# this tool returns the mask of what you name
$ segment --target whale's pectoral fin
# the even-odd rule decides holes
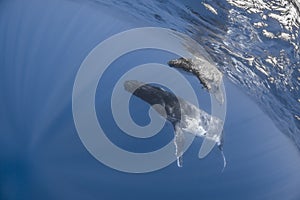
[[[217,142],[213,140],[208,138],[205,138],[203,142],[199,152],[198,157],[201,159],[207,156],[211,151],[215,145],[216,143]]]
[[[177,159],[177,163],[178,167],[182,167],[183,165],[183,160],[184,144],[185,140],[184,138],[184,134],[179,124],[176,124],[174,127],[175,134],[174,138],[174,142],[176,150],[175,154],[176,154]]]
[[[226,166],[226,160],[223,149],[223,135],[222,133],[221,138],[218,142],[209,138],[205,138],[200,149],[198,156],[201,159],[207,156],[216,144],[217,144],[218,147],[221,153],[223,160],[223,167],[222,172],[223,172]]]
[[[217,143],[218,147],[221,152],[221,153],[223,160],[223,167],[222,172],[223,172],[225,168],[227,163],[226,158],[224,154],[223,148],[224,142],[224,136],[223,138],[224,134],[223,131],[221,137],[221,138],[219,142]]]

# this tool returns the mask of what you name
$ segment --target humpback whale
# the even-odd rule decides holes
[[[177,158],[177,163],[178,167],[182,167],[183,161],[184,134],[185,132],[193,134],[196,136],[203,137],[214,143],[213,145],[217,144],[222,153],[224,161],[224,168],[226,164],[225,158],[223,154],[222,143],[222,134],[217,134],[221,131],[223,121],[216,117],[210,115],[204,111],[200,109],[194,105],[170,92],[167,91],[160,87],[155,86],[134,80],[129,80],[124,82],[124,89],[143,100],[152,106],[156,112],[157,112],[164,118],[172,124],[174,129],[174,142],[176,151],[175,154]],[[201,150],[203,146],[208,144],[204,141],[201,148]],[[206,151],[211,151],[211,148],[203,148],[204,149],[209,149]],[[205,152],[205,155],[209,153],[210,152]]]
[[[209,93],[213,94],[219,103],[222,104],[224,103],[224,98],[221,89],[220,89],[222,81],[222,73],[213,65],[207,61],[203,59],[195,57],[193,59],[189,58],[182,58],[171,60],[168,63],[169,66],[172,67],[184,70],[185,71],[191,73],[197,77],[204,88],[208,90]]]

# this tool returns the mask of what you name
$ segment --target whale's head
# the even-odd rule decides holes
[[[170,60],[168,63],[169,66],[172,67],[181,69],[185,71],[191,72],[192,68],[190,67],[193,65],[190,59],[182,58],[181,56],[181,58]]]
[[[154,109],[160,114],[164,117],[165,117],[172,122],[174,122],[180,120],[181,116],[180,112],[180,103],[177,97],[172,93],[167,91],[162,88],[159,87],[134,80],[129,80],[124,82],[124,86],[125,90],[131,93],[135,96],[138,97],[146,102],[152,106],[155,105],[160,105],[159,107],[155,106]],[[165,110],[160,110],[163,109]]]
[[[136,96],[145,101],[151,105],[159,104],[163,104],[163,103],[165,100],[164,90],[158,87],[157,87],[134,80],[124,81],[124,89]]]

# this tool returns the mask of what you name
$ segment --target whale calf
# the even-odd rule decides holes
[[[184,132],[190,133],[200,137],[204,137],[205,139],[201,147],[201,150],[204,149],[203,155],[207,155],[211,150],[213,148],[207,147],[207,148],[203,145],[213,145],[217,144],[222,153],[224,160],[224,168],[226,164],[225,158],[223,154],[222,143],[222,134],[219,134],[222,128],[223,121],[216,117],[210,115],[204,111],[200,109],[194,105],[170,92],[163,89],[163,88],[155,86],[134,80],[129,80],[124,82],[124,89],[143,100],[152,106],[159,114],[173,125],[174,131],[174,142],[176,150],[177,165],[182,168],[183,162]]]
[[[172,67],[184,70],[185,71],[191,73],[197,77],[204,88],[208,90],[209,93],[213,94],[219,103],[222,104],[224,103],[224,98],[221,89],[222,80],[223,76],[221,72],[212,64],[206,60],[199,57],[189,58],[182,58],[182,57],[177,59],[171,60],[168,63],[169,66]]]

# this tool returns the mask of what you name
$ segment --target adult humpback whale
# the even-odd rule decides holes
[[[189,58],[182,58],[171,60],[167,64],[171,67],[178,68],[196,75],[203,87],[207,89],[209,93],[213,94],[220,104],[224,104],[224,97],[221,90],[222,77],[223,77],[222,73],[213,65],[206,60],[199,57],[194,57],[193,59]]]
[[[222,135],[219,134],[222,128],[222,120],[208,114],[194,105],[188,102],[181,98],[174,95],[174,94],[163,89],[155,86],[134,80],[125,81],[124,86],[125,90],[140,98],[150,104],[159,114],[170,122],[171,122],[174,128],[174,133],[175,135],[174,142],[176,149],[177,164],[180,168],[183,163],[184,131],[201,137],[207,138],[217,144],[222,153],[224,160],[224,168],[226,164],[225,158],[223,154],[222,143]]]

